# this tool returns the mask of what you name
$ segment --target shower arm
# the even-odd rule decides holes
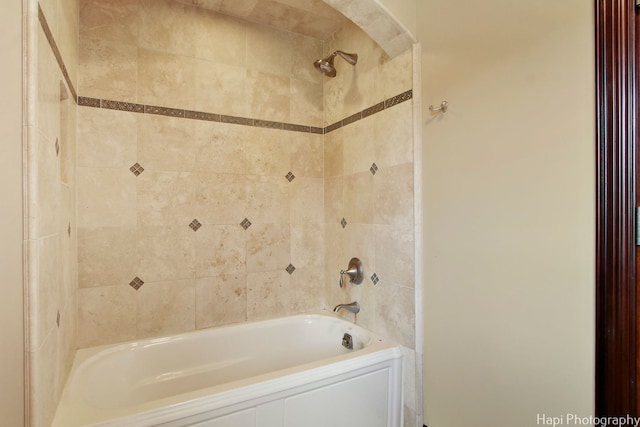
[[[356,65],[358,59],[358,55],[354,53],[353,54],[344,52],[339,50],[337,50],[331,55],[333,56],[338,55],[341,57],[350,64],[352,65]]]

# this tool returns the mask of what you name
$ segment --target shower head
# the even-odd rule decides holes
[[[333,63],[337,54],[350,64],[355,65],[358,59],[358,55],[354,54],[346,53],[338,50],[334,52],[330,55],[325,58],[314,61],[314,65],[317,70],[326,76],[331,77],[336,77],[336,69]]]

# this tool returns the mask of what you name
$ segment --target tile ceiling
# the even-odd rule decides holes
[[[347,18],[322,0],[177,0],[183,3],[191,4],[242,19],[266,25],[324,40],[328,38],[346,22]]]

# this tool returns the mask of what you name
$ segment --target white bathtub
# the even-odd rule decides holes
[[[324,312],[209,329],[172,336],[78,350],[55,417],[53,427],[100,426],[296,427],[401,427],[402,414],[402,356],[398,345],[356,325]],[[344,332],[353,336],[353,351],[341,346]]]

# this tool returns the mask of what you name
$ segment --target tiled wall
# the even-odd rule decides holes
[[[175,2],[122,1],[107,11],[95,0],[81,1],[80,93],[78,169],[79,181],[79,346],[86,346],[295,313],[356,300],[363,306],[357,321],[402,343],[405,353],[405,420],[415,419],[414,233],[412,63],[411,50],[391,59],[354,24],[345,25],[328,43],[250,24]],[[312,61],[338,49],[360,55],[356,68],[336,57],[337,77],[329,80],[313,70]],[[353,255],[364,260],[367,277],[362,286],[338,288],[338,273]],[[175,37],[170,40],[162,35],[169,28]]]
[[[77,66],[77,38],[70,36],[77,33],[78,26],[77,5],[74,1],[60,2],[43,1],[38,15],[33,16],[34,21],[40,19],[30,44],[38,54],[30,59],[29,69],[33,71],[28,80],[30,102],[35,108],[28,113],[28,140],[26,156],[27,199],[28,301],[27,305],[29,330],[29,426],[50,426],[57,403],[75,353],[77,284],[76,204],[75,147],[76,112],[74,83]]]
[[[337,58],[338,76],[325,82],[325,125],[335,129],[325,135],[324,147],[325,183],[325,274],[328,306],[357,300],[361,307],[357,322],[396,340],[405,347],[405,424],[414,426],[417,405],[415,399],[415,296],[414,278],[415,270],[413,146],[413,108],[411,97],[412,79],[413,58],[411,50],[391,59],[358,28],[351,23],[336,33],[325,49],[326,54],[338,49],[359,54],[360,59],[355,68]],[[348,284],[341,290],[338,284],[338,270],[345,269],[352,257],[360,257],[365,269],[365,281],[359,286]],[[344,316],[353,320],[353,314],[344,312]],[[400,97],[388,97],[401,93]]]
[[[79,347],[191,330],[324,308],[323,265],[323,185],[322,84],[309,59],[321,56],[321,41],[247,23],[173,1],[122,1],[115,4],[82,0],[80,12],[80,91],[78,168],[79,278]]]
[[[413,206],[411,134],[411,52],[390,59],[363,33],[351,24],[339,31],[327,47],[317,40],[246,23],[178,2],[141,0],[58,2],[42,0],[33,86],[37,107],[29,120],[28,212],[31,425],[50,425],[75,348],[311,310],[358,298],[363,309],[357,321],[401,341],[406,350],[405,398],[408,413],[413,409]],[[338,77],[329,81],[313,70],[311,61],[338,48],[359,53],[361,62],[354,68],[337,58]],[[361,287],[339,290],[336,275],[352,255],[364,260],[368,278]]]
[[[319,57],[322,52],[322,41],[311,38],[248,23],[200,8],[170,0],[120,0],[114,3],[98,0],[81,0],[80,17],[80,64],[79,83],[81,96],[220,114],[311,126],[322,126],[322,81],[308,59]]]

